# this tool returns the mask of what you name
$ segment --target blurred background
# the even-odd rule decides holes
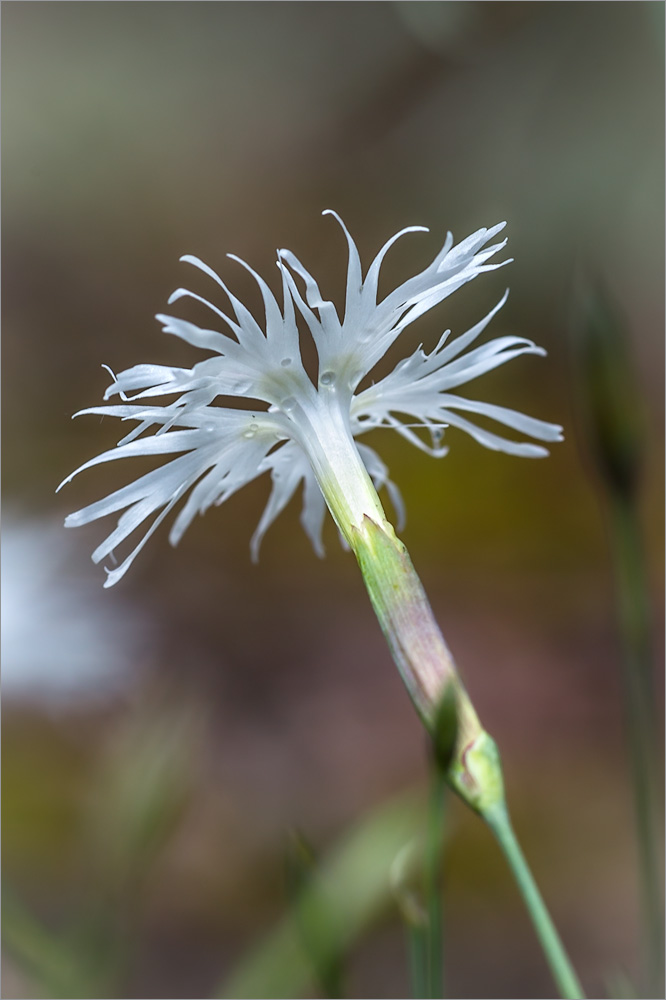
[[[3,570],[4,758],[4,880],[9,918],[4,997],[204,997],[221,990],[286,913],[295,842],[356,885],[359,871],[378,872],[350,923],[343,962],[347,996],[403,997],[409,990],[405,937],[387,885],[386,864],[417,828],[428,768],[423,733],[386,649],[352,557],[341,550],[329,518],[326,560],[313,556],[293,503],[266,536],[258,567],[250,563],[248,543],[269,492],[262,479],[193,524],[175,551],[160,529],[120,585],[108,592],[88,556],[109,530],[104,523],[66,532],[63,516],[130,480],[136,471],[113,465],[84,474],[56,497],[54,488],[71,470],[119,439],[115,422],[70,414],[100,402],[109,374],[140,362],[191,365],[202,355],[161,332],[153,317],[188,274],[177,258],[194,252],[216,268],[244,302],[257,306],[255,290],[226,252],[238,253],[276,286],[275,247],[293,249],[338,302],[344,289],[346,248],[335,223],[319,214],[332,207],[347,221],[365,263],[398,228],[419,223],[431,231],[404,239],[386,260],[384,290],[430,263],[450,228],[457,240],[506,218],[513,264],[461,290],[404,334],[404,351],[435,341],[446,326],[458,334],[489,311],[509,283],[512,294],[489,335],[525,335],[549,350],[547,359],[526,356],[470,386],[469,394],[564,424],[566,440],[543,462],[494,454],[452,429],[446,459],[431,460],[394,436],[376,432],[373,440],[403,492],[409,517],[403,535],[481,717],[501,747],[516,829],[590,996],[624,995],[622,983],[638,975],[639,939],[631,790],[623,734],[619,640],[602,484],[581,409],[571,309],[575,274],[589,274],[608,288],[627,336],[625,376],[638,385],[635,416],[644,453],[638,498],[655,621],[655,664],[662,659],[663,4],[650,2],[68,3],[3,4],[4,522]],[[487,829],[453,801],[444,879],[448,996],[547,997],[555,992],[514,886]],[[254,996],[319,995],[317,984],[285,950],[286,978]],[[360,850],[360,870],[344,852]]]

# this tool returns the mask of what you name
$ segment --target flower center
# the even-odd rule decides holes
[[[287,419],[290,435],[306,453],[330,511],[339,529],[349,544],[353,545],[353,529],[362,530],[365,516],[378,524],[386,523],[386,517],[375,488],[356,447],[351,428],[347,394],[340,395],[335,389],[336,373],[326,371],[319,378],[325,390],[286,398],[278,407]]]

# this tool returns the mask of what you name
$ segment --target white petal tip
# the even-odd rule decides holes
[[[251,272],[249,273],[255,274],[254,270],[250,267],[244,259],[234,253],[227,253],[226,256],[229,259],[234,261],[238,263]]]
[[[112,570],[110,570],[104,565],[104,571],[107,575],[103,587],[107,589],[115,585],[125,574],[132,560],[130,559],[128,563],[127,559],[123,564]]]

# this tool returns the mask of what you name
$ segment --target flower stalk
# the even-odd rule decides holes
[[[456,670],[456,665],[436,622],[424,590],[405,547],[386,522],[381,527],[366,517],[362,529],[353,529],[352,543],[375,611],[408,692],[434,744],[433,785],[431,806],[431,827],[441,812],[442,778],[486,821],[504,854],[517,883],[561,996],[575,1000],[585,995],[528,866],[511,825],[505,795],[499,750],[493,738],[485,731]],[[436,987],[442,982],[441,954],[436,945],[441,936],[441,905],[436,895],[441,856],[433,842],[431,828],[428,847],[428,915],[426,939],[417,938],[426,966],[427,997],[441,996]],[[453,729],[446,722],[446,705],[453,707],[455,722]]]
[[[394,659],[413,702],[428,732],[434,737],[438,710],[449,690],[455,701],[457,728],[455,756],[462,757],[464,748],[472,744],[482,732],[477,715],[457,673],[454,661],[435,619],[428,599],[405,546],[396,536],[391,524],[378,525],[366,517],[362,529],[353,531],[352,543],[372,604]]]
[[[483,816],[494,834],[503,852],[518,886],[561,996],[573,1000],[584,997],[582,987],[563,946],[560,938],[529,868],[512,826],[506,805],[502,802],[484,812]]]

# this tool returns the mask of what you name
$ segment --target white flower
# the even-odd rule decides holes
[[[264,329],[211,268],[192,255],[180,259],[196,266],[223,289],[233,309],[233,318],[199,295],[178,288],[168,303],[187,296],[202,302],[229,327],[234,337],[161,314],[164,330],[213,355],[188,369],[140,364],[115,376],[104,397],[119,396],[121,403],[81,410],[138,422],[118,446],[90,460],[65,480],[98,463],[138,455],[177,455],[162,466],[66,518],[66,526],[77,526],[123,509],[116,528],[92,555],[95,563],[103,559],[151,516],[158,514],[133,551],[107,576],[106,587],[121,578],[156,527],[188,493],[168,536],[175,546],[196,514],[220,503],[265,471],[272,476],[272,491],[250,546],[255,560],[265,531],[303,483],[302,524],[318,554],[323,554],[321,531],[327,503],[345,541],[351,543],[365,516],[386,523],[376,489],[386,485],[400,519],[403,511],[400,496],[375,450],[354,440],[371,429],[390,426],[421,449],[438,458],[447,453],[440,441],[448,425],[464,430],[486,447],[532,458],[548,454],[542,446],[506,438],[476,426],[460,413],[478,414],[535,439],[560,441],[562,428],[503,407],[461,397],[452,391],[522,353],[545,354],[529,340],[507,335],[468,350],[506,300],[506,293],[489,315],[452,342],[448,329],[429,354],[420,347],[384,378],[358,392],[358,386],[409,324],[478,274],[503,265],[488,262],[507,242],[485,246],[505,225],[479,230],[455,247],[450,233],[431,265],[377,302],[378,273],[387,250],[402,234],[423,230],[421,226],[403,230],[385,244],[363,278],[357,247],[339,217],[332,213],[343,228],[349,249],[345,312],[342,320],[333,303],[323,298],[316,281],[290,251],[277,252],[282,279],[283,309],[262,278],[240,259],[229,255],[249,270],[259,285],[265,309]],[[314,384],[302,363],[296,308],[307,323],[318,352],[318,385]],[[256,400],[254,411],[218,405],[220,397]],[[153,397],[176,396],[167,405],[153,405]]]

